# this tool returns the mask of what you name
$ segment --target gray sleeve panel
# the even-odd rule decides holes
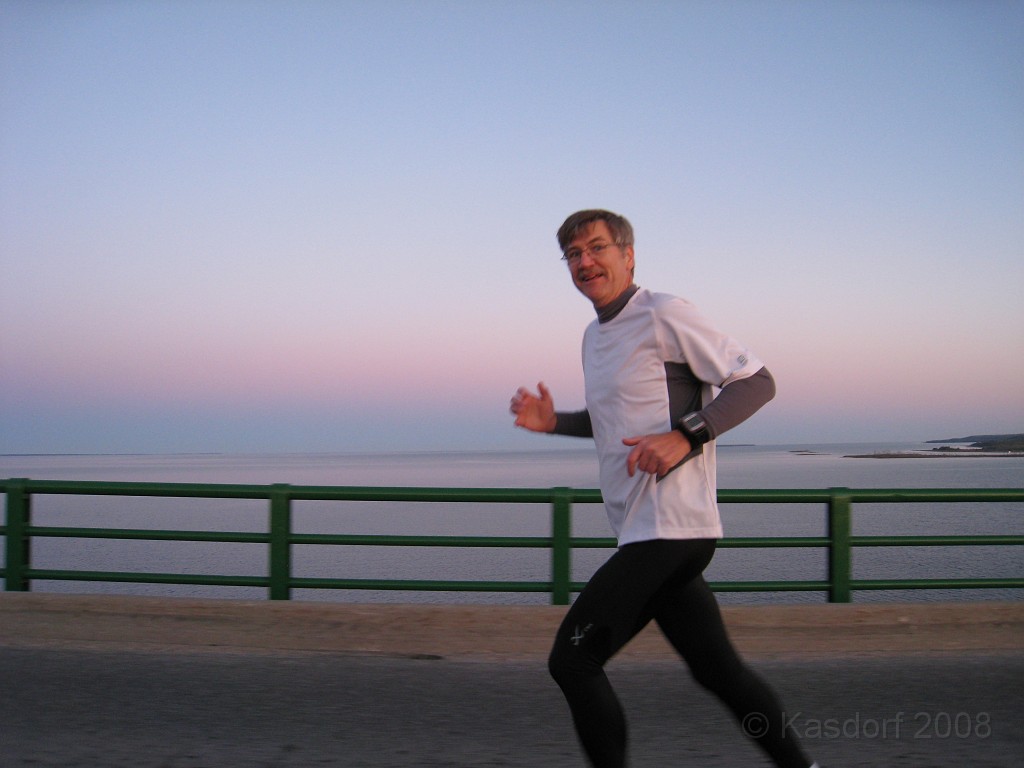
[[[723,388],[716,398],[700,411],[704,417],[711,435],[714,439],[746,420],[774,397],[776,390],[774,379],[766,368],[762,367],[758,372],[746,378],[734,381]]]
[[[674,428],[684,416],[692,412],[700,410],[702,406],[702,392],[704,384],[695,374],[689,364],[683,363],[664,363],[669,403],[669,415],[671,424]]]
[[[554,430],[554,434],[579,437],[593,437],[593,429],[589,411],[585,410],[570,412],[556,412],[556,425]]]

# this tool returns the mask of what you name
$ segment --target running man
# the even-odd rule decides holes
[[[689,302],[671,295],[651,292],[634,285],[634,237],[627,219],[605,210],[584,210],[569,216],[556,235],[575,287],[592,303],[597,313],[582,339],[586,409],[574,412],[556,412],[551,394],[541,382],[536,393],[520,387],[510,402],[516,425],[532,431],[594,438],[598,452],[602,496],[619,548],[597,571],[566,614],[550,653],[549,670],[567,699],[581,745],[594,768],[625,768],[627,757],[627,727],[624,713],[604,671],[604,664],[653,619],[702,685],[724,701],[751,738],[782,768],[816,768],[785,723],[782,708],[771,688],[740,659],[726,632],[716,600],[702,575],[723,532],[716,501],[715,439],[750,416],[775,395],[775,383],[764,365],[742,345],[715,329]]]

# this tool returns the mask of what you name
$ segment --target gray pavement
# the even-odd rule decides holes
[[[261,654],[160,653],[116,651],[0,648],[0,763],[6,768],[206,768],[347,766],[353,768],[393,766],[453,767],[500,766],[583,768],[562,697],[539,663],[311,653]],[[787,660],[754,662],[782,696],[789,717],[811,754],[825,766],[1009,767],[1021,764],[1024,748],[1022,721],[1024,658],[1015,655],[931,658],[868,657],[808,662]],[[610,668],[631,723],[632,766],[704,766],[708,768],[768,765],[718,703],[692,683],[679,665],[668,661],[630,661]]]
[[[502,766],[584,768],[564,703],[543,665],[550,629],[563,609],[348,606],[81,598],[0,593],[0,768],[208,768],[345,766],[353,768]],[[727,621],[748,659],[778,690],[794,729],[824,768],[893,766],[922,768],[1018,766],[1024,762],[1024,638],[1021,634],[1024,605],[785,608],[726,611]],[[608,668],[630,718],[632,768],[768,766],[717,701],[698,687],[653,635],[642,638]]]

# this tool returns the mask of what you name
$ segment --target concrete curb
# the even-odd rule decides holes
[[[106,650],[260,653],[345,653],[476,659],[541,659],[546,656],[554,633],[566,609],[558,606],[500,606],[356,604],[40,594],[0,592],[0,647],[45,647]],[[971,602],[967,603],[838,604],[723,607],[723,613],[735,644],[747,658],[816,658],[849,655],[888,655],[950,653],[1024,653],[1024,602]],[[674,658],[674,653],[654,627],[648,627],[617,658],[653,660]]]

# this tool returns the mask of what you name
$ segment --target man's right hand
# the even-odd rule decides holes
[[[512,398],[510,408],[511,413],[516,416],[515,425],[532,431],[549,433],[555,431],[556,419],[553,401],[550,392],[541,381],[538,385],[539,395],[531,392],[524,387],[520,387]]]

